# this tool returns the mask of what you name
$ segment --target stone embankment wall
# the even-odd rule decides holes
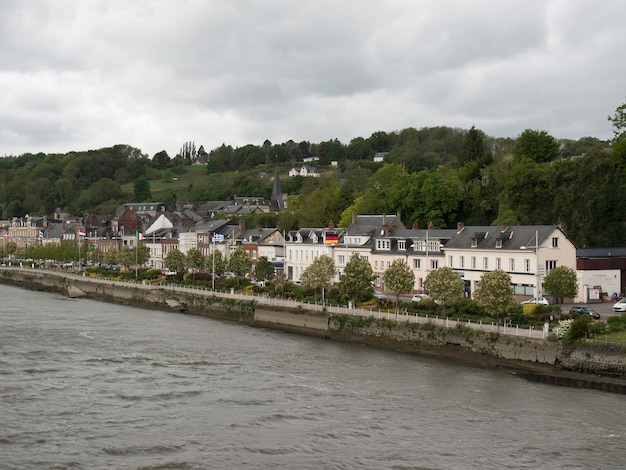
[[[296,308],[261,305],[252,300],[244,300],[213,293],[202,293],[166,287],[97,280],[79,276],[66,277],[40,271],[16,270],[1,270],[0,281],[32,289],[59,292],[72,297],[86,296],[94,299],[142,307],[177,311],[219,319],[241,322],[257,327],[270,328],[298,334],[354,342],[397,351],[434,355],[481,365],[500,366],[515,369],[521,376],[536,381],[626,393],[626,350],[622,345],[588,344],[564,347],[560,342],[482,332],[462,326],[447,328],[431,324],[397,323],[391,320],[347,315],[331,315],[326,312],[307,310],[301,306]]]

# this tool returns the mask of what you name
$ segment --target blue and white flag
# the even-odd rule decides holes
[[[213,242],[215,243],[219,242],[223,242],[224,240],[224,235],[220,233],[214,233],[213,238]]]

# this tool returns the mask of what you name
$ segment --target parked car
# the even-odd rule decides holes
[[[593,309],[589,307],[583,306],[572,306],[569,313],[571,314],[586,315],[590,315],[592,318],[597,320],[600,319],[600,314]]]
[[[166,268],[166,269],[162,271],[162,275],[168,276],[172,276],[177,275],[177,272]]]
[[[374,290],[374,296],[377,300],[385,302],[388,300],[387,296],[384,294],[379,290]]]
[[[544,297],[540,297],[536,298],[532,298],[526,301],[521,302],[520,305],[522,306],[526,304],[542,304],[548,306],[549,306],[549,301]]]
[[[226,271],[222,273],[222,277],[233,278],[237,277],[234,272]]]
[[[419,293],[413,295],[411,300],[413,301],[411,302],[418,302],[422,300],[430,298],[428,294],[419,294]]]
[[[614,312],[626,312],[626,298],[623,298],[614,304],[612,308]]]

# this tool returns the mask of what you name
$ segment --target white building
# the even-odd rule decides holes
[[[498,270],[506,271],[510,276],[515,295],[522,298],[537,297],[548,295],[542,288],[542,280],[550,271],[558,266],[567,266],[576,271],[576,247],[557,225],[517,226],[466,226],[459,222],[456,233],[444,247],[446,265],[456,270],[465,282],[465,295],[470,298],[475,291],[483,273]]]

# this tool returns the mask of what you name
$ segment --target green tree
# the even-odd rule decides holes
[[[339,289],[342,295],[346,298],[352,300],[353,305],[356,305],[359,294],[370,294],[372,291],[372,283],[374,279],[372,267],[367,259],[362,257],[356,252],[351,255],[350,259],[346,264],[343,274],[339,282]]]
[[[400,295],[409,293],[413,288],[415,281],[415,277],[413,272],[403,260],[397,259],[392,262],[392,264],[385,271],[383,275],[384,284],[386,289],[394,293],[395,299],[396,321],[398,316],[399,302]]]
[[[199,250],[195,248],[190,248],[185,257],[185,266],[192,272],[192,276],[195,281],[195,273],[203,270],[205,265],[205,260],[202,254]]]
[[[336,269],[333,259],[324,254],[314,259],[312,263],[308,266],[302,274],[301,279],[302,283],[305,288],[309,288],[315,290],[319,289],[321,291],[322,299],[324,299],[324,289],[329,285],[331,280],[336,273]]]
[[[504,316],[514,310],[517,304],[516,300],[513,295],[513,290],[511,286],[511,278],[509,274],[501,270],[494,270],[496,271],[487,272],[482,275],[479,282],[479,287],[474,296],[479,305],[481,305],[489,315],[495,317],[499,322],[499,318]]]
[[[472,126],[465,136],[459,156],[459,163],[462,165],[469,162],[474,162],[481,161],[485,153],[484,138],[483,140],[484,135],[481,131],[477,130]]]
[[[174,249],[167,254],[164,260],[164,264],[167,269],[172,271],[179,272],[184,272],[186,259],[184,254],[180,251],[178,249]]]
[[[150,184],[145,176],[141,176],[135,180],[134,185],[134,196],[136,202],[145,202],[151,200]]]
[[[221,251],[215,249],[206,259],[206,271],[210,273],[214,273],[219,275],[225,271],[227,264],[225,259]]]
[[[562,303],[564,298],[574,298],[578,292],[578,287],[576,273],[573,269],[566,266],[558,266],[552,270],[544,279],[543,284],[544,289],[554,297],[556,303]]]
[[[166,151],[162,150],[154,155],[152,161],[153,166],[157,169],[162,170],[170,166],[171,159]]]
[[[445,313],[445,307],[452,301],[462,296],[464,289],[464,284],[463,280],[456,271],[449,267],[442,267],[430,272],[429,272],[424,282],[424,288],[431,298],[442,305]]]
[[[411,187],[411,178],[401,165],[397,164],[386,164],[381,168],[367,181],[367,186],[361,198],[355,201],[355,212],[361,214],[378,214],[382,213],[393,214],[402,209],[405,205],[408,198]]]
[[[252,262],[248,253],[240,244],[232,253],[228,263],[229,269],[239,277],[242,277],[249,273],[252,266]]]
[[[128,269],[135,263],[135,250],[127,246],[124,246],[118,255],[118,263]]]
[[[11,242],[6,243],[5,247],[5,253],[10,256],[15,254],[17,251],[17,245],[16,243],[11,241]]]
[[[466,166],[466,180],[477,179],[480,175],[480,169],[491,163],[492,159],[490,154],[487,150],[484,142],[485,138],[484,133],[472,126],[466,135],[462,145],[461,151],[459,155],[459,162],[461,166]]]
[[[144,244],[137,244],[134,251],[135,253],[135,263],[142,266],[149,261],[150,257],[150,250],[148,246]]]
[[[184,165],[191,165],[196,159],[197,154],[195,144],[195,142],[187,141],[182,146],[178,155],[183,159]]]
[[[626,132],[626,103],[625,103],[617,107],[613,116],[608,116],[608,120],[612,123],[615,137],[615,141]]]
[[[512,152],[513,156],[518,160],[526,158],[539,163],[545,163],[553,161],[557,159],[561,156],[560,145],[557,140],[545,131],[526,129],[517,139],[513,147]]]
[[[275,271],[274,267],[271,263],[266,256],[260,256],[257,261],[254,272],[254,278],[258,281],[266,281],[274,279],[275,275]]]
[[[106,264],[110,265],[114,265],[118,264],[119,250],[116,248],[109,248],[104,254],[104,260]]]

